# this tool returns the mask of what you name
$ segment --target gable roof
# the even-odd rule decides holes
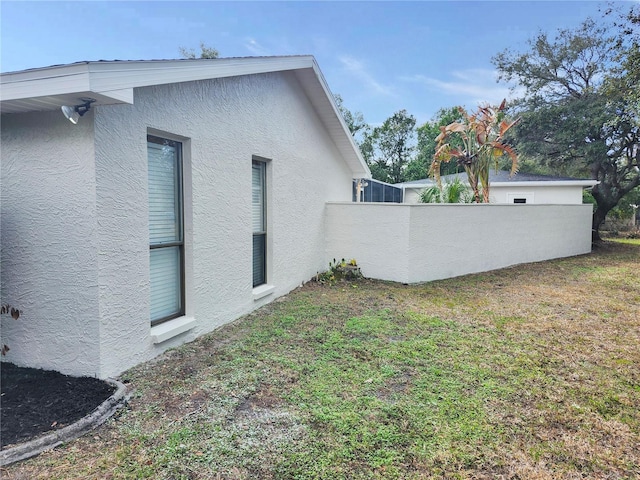
[[[574,186],[591,187],[599,183],[597,180],[587,179],[580,179],[569,177],[542,175],[518,172],[511,177],[509,171],[499,171],[491,170],[489,174],[489,181],[492,186],[503,186],[507,185],[514,186]],[[425,188],[434,185],[435,181],[430,178],[429,178],[395,184],[395,186],[405,188]],[[468,183],[468,181],[465,173],[445,175],[441,177],[443,182],[450,182],[458,176],[463,182]]]
[[[334,99],[314,57],[306,54],[304,56],[253,57],[210,59],[150,60],[128,61],[87,61],[0,74],[0,113],[6,114],[59,109],[62,105],[78,105],[84,96],[97,100],[92,106],[134,103],[134,88],[156,85],[292,70],[298,79],[304,91],[337,148],[353,172],[354,177],[370,178],[371,174],[340,113]]]

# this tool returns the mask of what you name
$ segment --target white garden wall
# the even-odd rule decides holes
[[[327,207],[327,258],[355,258],[366,277],[409,283],[428,281],[491,270],[518,264],[589,253],[591,249],[591,221],[592,207],[588,205],[500,205],[484,204],[454,205],[450,204],[430,205],[330,203]]]

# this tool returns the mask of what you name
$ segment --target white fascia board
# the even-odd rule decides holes
[[[4,74],[0,77],[0,100],[5,101],[70,94],[89,91],[90,87],[88,64],[73,64],[64,66],[30,70],[19,72]]]
[[[311,56],[290,57],[258,57],[203,60],[165,60],[108,62],[94,62],[89,64],[92,90],[99,92],[174,83],[211,79],[298,69],[311,67],[313,60]]]
[[[106,103],[133,103],[133,89],[137,87],[264,73],[312,67],[314,61],[312,56],[294,56],[290,57],[274,57],[238,58],[207,60],[112,61],[98,62],[87,62],[12,72],[0,75],[0,101],[5,102],[55,96],[92,93],[105,97]]]

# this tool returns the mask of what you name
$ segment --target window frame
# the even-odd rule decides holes
[[[148,143],[153,143],[159,145],[170,145],[175,147],[176,155],[176,198],[178,204],[176,210],[176,221],[178,229],[178,241],[168,242],[153,244],[149,241],[149,256],[153,250],[178,247],[179,257],[179,266],[178,279],[180,283],[179,288],[179,307],[177,311],[166,316],[155,319],[150,319],[151,327],[156,326],[168,321],[185,315],[186,310],[185,267],[185,228],[184,221],[185,217],[184,212],[184,167],[183,142],[178,140],[159,135],[147,133],[147,156],[148,154]],[[149,165],[146,170],[149,171]]]
[[[268,284],[267,273],[267,237],[268,233],[267,222],[267,162],[254,159],[252,157],[252,190],[253,188],[253,170],[254,166],[258,166],[260,169],[260,180],[262,199],[262,230],[257,232],[253,230],[253,207],[252,210],[252,279],[253,288]],[[262,243],[262,263],[261,267],[262,273],[262,283],[255,283],[255,277],[253,274],[255,267],[254,261],[255,259],[255,253],[254,248],[256,236],[261,236],[263,240]]]

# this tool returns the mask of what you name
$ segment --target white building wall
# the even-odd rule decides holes
[[[513,197],[522,198],[527,198],[527,203],[544,204],[582,204],[582,192],[584,187],[581,185],[555,185],[550,181],[550,185],[535,185],[533,181],[531,185],[490,184],[490,203],[502,204],[506,203],[510,204],[513,203]],[[420,203],[420,194],[423,189],[411,188],[405,188],[404,203],[411,204],[416,204]]]
[[[579,185],[575,186],[559,186],[555,185],[545,186],[522,186],[518,187],[506,185],[490,185],[490,199],[492,203],[513,203],[513,197],[527,196],[527,198],[532,197],[534,201],[526,203],[545,204],[582,204],[582,193],[583,187]]]
[[[59,111],[3,115],[1,132],[1,300],[23,311],[17,321],[3,314],[1,321],[2,342],[11,348],[3,359],[18,365],[56,369],[66,373],[94,375],[100,354],[99,332],[98,327],[97,226],[96,222],[93,114],[88,112],[77,125],[70,124]]]
[[[480,204],[461,205],[443,204],[416,205],[396,204],[344,204],[332,203],[327,206],[327,258],[356,258],[363,274],[368,277],[407,283],[428,281],[501,268],[512,265],[587,253],[591,252],[591,219],[592,207],[588,205],[502,205]]]
[[[422,189],[405,188],[404,193],[404,198],[403,203],[408,204],[416,204],[420,203],[420,196]]]
[[[129,106],[99,107],[96,116],[96,159],[100,255],[99,260],[101,343],[103,353],[99,375],[103,377],[116,374],[171,347],[218,327],[291,290],[310,278],[325,266],[324,219],[325,201],[350,201],[352,176],[293,75],[280,73],[149,87],[135,91],[135,105]],[[191,182],[187,180],[185,206],[193,208],[186,218],[187,292],[187,317],[195,318],[195,328],[164,342],[153,344],[149,322],[149,280],[147,195],[146,137],[148,127],[156,134],[163,132],[184,138],[185,160],[190,166]],[[268,159],[267,178],[268,212],[268,283],[275,288],[271,295],[255,301],[252,291],[251,164],[253,155]]]

